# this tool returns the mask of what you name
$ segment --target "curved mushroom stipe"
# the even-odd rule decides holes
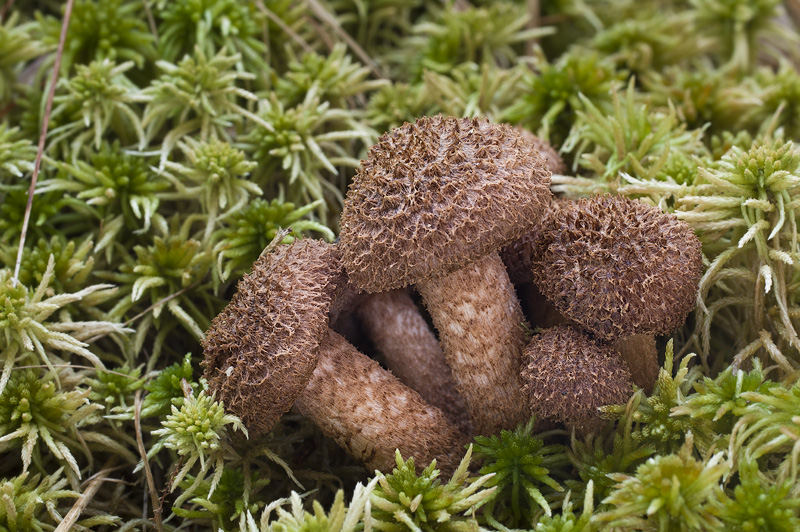
[[[472,433],[466,402],[458,392],[449,367],[445,361],[444,354],[438,340],[406,289],[398,289],[366,295],[361,299],[355,311],[362,328],[376,350],[381,354],[384,364],[399,380],[419,393],[427,401],[441,410],[467,436]]]
[[[503,294],[515,294],[498,254],[493,253],[474,263],[442,278],[418,283],[417,287],[430,313],[433,323],[439,332],[441,344],[446,347],[447,360],[458,383],[458,389],[469,405],[472,422],[477,434],[492,434],[525,422],[531,416],[520,395],[521,383],[519,379],[520,357],[523,348],[526,325],[518,300],[514,297],[502,297]],[[460,298],[454,298],[453,293],[460,293]]]
[[[366,465],[368,469],[389,472],[395,467],[395,449],[400,449],[403,456],[412,456],[423,467],[436,458],[438,469],[451,473],[458,467],[468,439],[449,422],[441,411],[427,403],[420,395],[403,384],[375,361],[359,352],[337,333],[329,330],[320,345],[318,364],[308,384],[298,397],[296,403],[301,413],[314,421],[324,434],[332,438],[352,456]]]
[[[539,153],[508,125],[498,125],[476,119],[461,119],[440,116],[422,118],[383,135],[360,166],[349,189],[341,219],[340,243],[350,281],[370,293],[416,284],[433,319],[459,390],[468,403],[471,420],[476,433],[489,434],[512,428],[529,417],[518,388],[519,359],[524,333],[519,303],[496,251],[525,232],[539,215],[549,194],[549,174]],[[464,267],[473,269],[464,279],[500,279],[486,300],[476,301],[474,294],[490,291],[477,289],[472,280],[466,288],[458,277],[446,278]],[[484,324],[480,331],[474,331],[474,314],[510,318]],[[500,268],[491,272],[475,271],[475,264],[501,264]],[[448,285],[447,292],[426,300],[442,284]],[[509,358],[505,360],[490,359],[490,353]],[[484,311],[497,304],[503,311]],[[493,253],[496,259],[481,261]],[[486,346],[500,346],[487,352]]]
[[[441,459],[442,467],[457,467],[466,437],[436,408],[427,404],[421,397],[329,329],[329,315],[332,301],[346,284],[337,247],[320,241],[302,240],[278,248],[255,262],[252,273],[241,281],[231,302],[213,321],[204,341],[204,372],[211,389],[230,411],[240,417],[253,435],[266,433],[300,396],[301,410],[318,422],[323,433],[341,443],[369,468],[391,471],[395,449],[399,448],[405,455],[419,456],[419,464],[426,464],[433,458]]]
[[[650,394],[658,377],[661,367],[658,361],[658,354],[655,337],[647,334],[638,334],[614,341],[614,347],[620,354],[630,371],[632,380],[637,386],[643,389],[645,393]]]

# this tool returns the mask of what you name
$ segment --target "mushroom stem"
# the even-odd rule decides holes
[[[382,356],[386,367],[404,383],[416,391],[428,402],[439,409],[467,435],[471,432],[466,403],[458,393],[449,367],[445,361],[441,346],[406,289],[399,289],[365,295],[356,311],[359,322],[375,348]]]
[[[520,370],[521,355],[524,345],[524,317],[503,263],[496,251],[463,268],[443,277],[418,283],[417,287],[431,315],[434,325],[438,331],[446,359],[461,394],[467,402],[474,430],[479,434],[494,434],[503,429],[512,429],[529,417],[529,411],[521,391]]]
[[[449,472],[455,471],[461,459],[467,439],[445,417],[441,411],[425,402],[420,395],[403,384],[389,372],[380,367],[378,363],[358,351],[340,335],[329,330],[320,343],[318,363],[308,384],[295,401],[301,413],[313,421],[325,435],[331,437],[350,454],[369,468],[387,472],[395,466],[395,449],[400,449],[403,456],[412,456],[423,467],[435,458],[440,469]]]
[[[658,362],[658,353],[654,336],[650,334],[637,334],[615,341],[614,346],[625,362],[631,373],[631,380],[648,394],[650,394],[658,377],[660,366]]]

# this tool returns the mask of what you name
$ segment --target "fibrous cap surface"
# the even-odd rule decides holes
[[[205,355],[204,374],[217,398],[225,402],[226,409],[239,416],[251,432],[256,434],[268,432],[284,412],[289,410],[300,392],[304,389],[316,366],[318,345],[328,326],[328,315],[332,299],[343,282],[344,276],[337,246],[310,239],[279,246],[274,251],[259,258],[254,264],[251,272],[240,281],[236,293],[226,308],[213,320],[203,343]]]
[[[533,338],[523,353],[522,375],[523,389],[527,396],[532,412],[541,418],[591,428],[597,417],[597,408],[604,405],[624,403],[632,392],[632,384],[629,371],[617,352],[609,345],[596,341],[587,334],[571,326],[557,326],[543,331],[540,335]]]
[[[567,167],[564,161],[561,157],[558,152],[551,144],[522,127],[514,128],[520,133],[524,140],[533,146],[540,154],[543,158],[546,166],[552,174],[562,175],[566,173]]]
[[[619,196],[607,195],[564,204],[555,214],[552,222],[541,233],[541,245],[537,247],[538,256],[534,258],[534,275],[540,290],[560,312],[601,338],[609,340],[640,333],[649,334],[665,334],[679,327],[695,305],[696,292],[702,269],[701,244],[690,227],[672,215],[639,201]]]
[[[484,120],[440,116],[422,118],[411,124],[407,123],[383,135],[360,166],[349,189],[341,219],[340,243],[343,250],[343,260],[351,281],[364,290],[375,292],[404,286],[452,272],[521,236],[540,213],[545,198],[549,197],[550,174],[538,152],[508,125],[493,124]]]
[[[543,245],[542,238],[543,230],[551,224],[555,213],[562,204],[566,204],[570,200],[552,197],[547,200],[539,216],[527,232],[519,238],[511,242],[500,250],[500,256],[506,267],[510,280],[515,283],[521,283],[534,282],[533,261],[540,253],[539,246]]]

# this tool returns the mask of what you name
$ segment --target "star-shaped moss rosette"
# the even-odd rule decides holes
[[[532,523],[535,516],[543,511],[545,515],[552,516],[551,503],[553,493],[563,492],[563,487],[550,476],[551,470],[565,465],[566,459],[563,453],[563,447],[557,444],[545,445],[542,439],[533,435],[535,417],[527,423],[519,425],[514,431],[504,430],[498,435],[476,437],[474,449],[477,457],[483,464],[479,471],[481,475],[491,474],[495,475],[487,482],[487,487],[497,487],[497,491],[484,507],[483,516],[490,525],[500,530],[505,526],[513,528],[528,526]]]
[[[51,255],[42,279],[35,288],[20,284],[9,269],[0,269],[0,358],[4,367],[0,376],[0,394],[4,389],[15,364],[38,361],[45,365],[55,374],[55,365],[64,362],[59,353],[65,352],[80,356],[98,368],[105,367],[99,357],[89,349],[86,341],[109,335],[122,335],[132,331],[119,324],[106,321],[94,321],[74,322],[70,320],[57,319],[52,315],[71,304],[79,302],[85,297],[105,290],[114,289],[112,285],[96,284],[74,293],[48,294],[54,271],[54,259]]]
[[[692,454],[693,444],[690,434],[679,453],[654,457],[638,467],[634,475],[615,474],[611,477],[619,482],[613,492],[602,502],[612,508],[597,515],[596,520],[605,523],[610,527],[625,527],[642,530],[650,529],[665,532],[676,530],[718,530],[722,523],[717,516],[718,512],[710,503],[715,499],[720,480],[729,470],[729,462],[722,460],[724,452],[717,453],[704,462],[696,459]]]
[[[471,446],[448,483],[441,483],[435,459],[418,475],[413,458],[403,459],[398,450],[396,454],[396,468],[388,475],[380,475],[377,485],[370,498],[372,506],[371,523],[374,528],[382,532],[478,532],[480,528],[473,511],[488,500],[497,488],[485,486],[493,475],[487,474],[468,482],[468,471],[472,450]]]

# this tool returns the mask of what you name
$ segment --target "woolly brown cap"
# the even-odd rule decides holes
[[[535,249],[539,241],[539,235],[548,222],[549,219],[558,208],[560,203],[567,200],[550,197],[546,203],[547,209],[533,221],[534,225],[526,234],[506,246],[499,252],[507,269],[511,281],[515,283],[533,282],[533,274],[531,270],[531,259],[537,253]],[[554,147],[544,140],[522,127],[515,127],[525,141],[535,148],[543,158],[546,166],[551,173],[559,175],[566,173],[566,165]]]
[[[549,198],[545,203],[544,209],[535,220],[529,231],[500,250],[500,256],[506,267],[510,280],[514,283],[527,283],[534,282],[533,261],[541,252],[538,248],[542,244],[541,235],[545,228],[552,224],[553,217],[562,204],[566,204],[568,200],[559,198]]]
[[[561,175],[565,174],[567,170],[567,166],[555,148],[551,144],[522,127],[514,127],[520,133],[524,140],[533,146],[540,154],[543,158],[548,169],[552,174]]]
[[[253,264],[252,273],[245,275],[230,303],[212,322],[203,342],[205,355],[204,374],[217,399],[224,401],[226,410],[239,416],[252,434],[266,433],[293,404],[297,396],[306,386],[317,364],[317,351],[320,340],[328,328],[328,315],[332,299],[345,280],[337,247],[318,240],[307,239],[279,246],[272,252],[261,257]]]
[[[574,427],[580,432],[590,432],[602,425],[597,410],[600,406],[624,403],[633,392],[630,372],[616,351],[609,345],[596,341],[586,334],[570,326],[558,326],[543,331],[540,335],[534,337],[524,351],[522,357],[522,372],[523,390],[527,396],[531,410],[536,416],[546,420],[561,422]]]
[[[534,258],[534,274],[540,290],[560,312],[601,338],[610,340],[635,334],[665,334],[679,327],[693,308],[702,268],[701,244],[690,227],[673,216],[639,201],[619,196],[605,195],[566,204],[554,215],[553,223],[542,231],[538,257]]]
[[[369,293],[398,288],[455,271],[520,237],[540,214],[549,192],[550,174],[538,152],[508,125],[493,124],[485,120],[439,116],[421,118],[413,124],[407,123],[383,135],[362,162],[350,186],[342,214],[340,239],[345,266],[352,282]]]

